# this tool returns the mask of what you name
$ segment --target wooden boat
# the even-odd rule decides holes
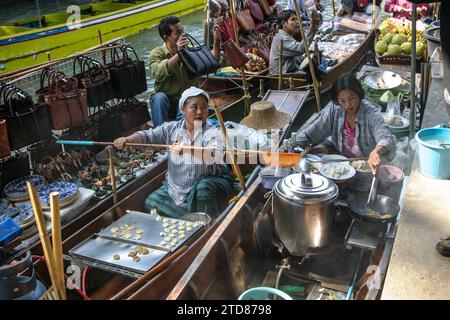
[[[149,271],[153,275],[144,284],[135,285],[143,280],[94,268],[90,268],[88,273],[89,293],[90,298],[97,299],[164,299],[181,276],[187,269],[214,231],[226,217],[232,212],[241,210],[247,203],[247,199],[242,190],[238,199],[233,199],[228,206],[212,223],[204,232],[189,241],[187,249],[172,261],[170,255],[159,264]],[[68,251],[122,216],[126,210],[142,211],[145,197],[160,186],[165,176],[165,169],[154,175],[152,179],[114,206],[110,208],[76,232],[63,242],[63,252],[68,255]],[[302,92],[275,92],[267,92],[266,99],[273,101],[278,109],[291,114],[293,121],[301,114],[302,107],[310,91]],[[40,261],[36,263],[35,268],[42,278],[48,280],[46,265]],[[257,178],[258,171],[255,170],[245,184],[251,190],[253,181]],[[289,127],[284,130],[284,135],[289,131]],[[76,298],[76,293],[71,294],[71,298]]]
[[[351,299],[356,291],[356,298],[364,298],[363,292],[368,279],[373,275],[373,269],[367,268],[371,264],[379,267],[380,276],[378,286],[371,293],[371,298],[375,299],[380,292],[392,248],[393,239],[389,239],[386,244],[381,242],[371,256],[370,251],[354,246],[349,249],[345,242],[347,225],[352,224],[345,214],[338,214],[335,224],[335,239],[331,249],[321,254],[310,255],[306,258],[290,256],[285,250],[275,234],[270,201],[265,196],[267,190],[263,189],[260,176],[245,193],[247,201],[246,206],[230,213],[212,235],[167,298],[168,300],[179,299],[236,299],[249,288],[260,287],[283,287],[296,299],[313,299],[334,297],[334,299]],[[371,273],[363,272],[371,269]]]
[[[366,37],[364,41],[358,46],[354,52],[345,59],[329,70],[325,76],[321,81],[321,92],[327,91],[339,76],[346,73],[353,72],[360,64],[366,56],[368,51],[373,45],[374,35],[374,31],[371,31]],[[302,76],[291,74],[282,74],[281,88],[279,85],[279,76],[269,76],[262,73],[260,74],[250,74],[246,76],[247,82],[257,88],[258,88],[258,81],[263,80],[269,83],[268,87],[275,90],[278,89],[284,90],[285,89],[289,90],[290,89],[297,90],[313,84],[308,81],[306,76]],[[205,85],[209,91],[222,90],[226,88],[242,86],[242,76],[237,76],[230,78],[209,75],[208,78],[204,77]]]
[[[129,36],[158,23],[161,18],[170,14],[180,16],[203,8],[204,0],[181,1],[177,0],[128,1],[131,3],[121,3],[111,0],[107,0],[79,7],[79,12],[71,12],[61,11],[41,16],[8,23],[0,26],[0,74],[20,69],[47,61],[47,52],[51,52],[51,59],[61,58],[94,46],[99,43],[99,32],[103,42],[116,38]]]

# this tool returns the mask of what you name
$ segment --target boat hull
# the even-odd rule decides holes
[[[48,60],[47,52],[50,52],[51,59],[58,59],[92,47],[99,44],[99,32],[101,33],[102,41],[106,41],[135,34],[142,30],[147,29],[157,24],[162,17],[169,15],[181,16],[203,8],[203,0],[182,1],[178,0],[163,0],[161,1],[152,1],[148,4],[139,5],[82,20],[78,29],[65,24],[61,24],[46,28],[27,31],[11,36],[0,37],[0,74],[17,70],[44,62]]]

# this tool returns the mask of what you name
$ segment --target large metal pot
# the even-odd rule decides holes
[[[326,178],[316,174],[299,173],[288,176],[277,182],[274,188],[273,210],[274,216],[275,229],[280,239],[286,248],[292,255],[301,256],[311,253],[328,245],[332,238],[332,225],[334,221],[335,211],[335,205],[338,195],[338,187],[334,182]]]

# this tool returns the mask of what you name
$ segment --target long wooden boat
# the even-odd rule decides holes
[[[339,76],[343,74],[352,72],[357,69],[366,56],[369,50],[373,46],[374,36],[374,30],[367,34],[367,35],[362,43],[356,48],[354,52],[345,59],[329,70],[323,79],[320,81],[321,85],[321,92],[327,91]],[[268,76],[264,74],[250,74],[246,76],[246,81],[258,89],[258,81],[262,78],[270,89],[293,90],[312,85],[305,76],[301,76],[290,74],[282,74],[281,87],[279,85],[279,76]],[[242,86],[242,76],[238,75],[230,78],[211,75],[202,78],[206,81],[205,85],[210,91],[218,90],[222,90],[226,88],[237,87]]]
[[[98,37],[100,32],[103,42],[116,38],[129,36],[157,24],[161,18],[170,14],[179,16],[184,15],[203,8],[205,0],[192,0],[188,1],[172,0],[128,1],[131,3],[121,3],[111,0],[107,0],[79,7],[79,12],[61,11],[41,16],[0,25],[0,74],[20,69],[47,61],[47,52],[51,53],[52,59],[58,59],[94,46],[99,43]],[[80,18],[76,20],[78,12]]]
[[[229,214],[246,206],[248,200],[242,191],[237,199],[233,199],[229,205],[212,223],[205,231],[188,242],[188,248],[172,261],[170,255],[150,271],[154,276],[147,280],[144,285],[135,285],[141,280],[121,274],[114,273],[95,268],[90,268],[88,274],[88,289],[90,298],[95,299],[164,299],[181,276],[187,269],[216,228]],[[156,190],[161,184],[164,179],[166,170],[161,170],[141,187],[114,206],[110,208],[76,232],[63,242],[63,252],[67,255],[68,251],[102,229],[106,227],[119,218],[128,210],[143,212],[144,199],[150,193]],[[293,121],[300,115],[309,91],[299,92],[282,92],[268,92],[265,98],[272,101],[278,109],[291,114]],[[48,276],[45,263],[38,261],[34,267],[40,276],[48,281]],[[254,170],[245,185],[250,189],[258,174],[258,170]],[[289,126],[284,130],[284,134],[289,133]],[[71,298],[77,298],[76,294],[71,294]]]
[[[236,299],[248,289],[256,287],[277,287],[291,290],[291,296],[297,299],[316,299],[320,298],[335,299],[367,298],[367,283],[378,265],[378,286],[370,287],[370,298],[375,299],[380,292],[392,248],[392,238],[385,243],[381,241],[371,255],[371,251],[355,246],[349,248],[345,241],[347,226],[353,223],[345,214],[340,214],[335,224],[335,239],[331,249],[321,254],[312,255],[305,258],[290,256],[283,248],[274,231],[271,204],[264,196],[268,191],[263,188],[260,176],[245,193],[247,200],[246,206],[229,214],[213,234],[169,295],[167,300],[182,299]],[[364,273],[368,269],[373,273]],[[367,267],[372,264],[372,269]]]

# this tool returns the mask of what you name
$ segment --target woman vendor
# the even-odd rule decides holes
[[[347,157],[368,157],[368,163],[373,172],[379,166],[382,160],[392,161],[396,153],[396,140],[387,127],[380,111],[373,105],[364,99],[364,91],[359,81],[351,74],[346,74],[339,77],[332,87],[331,96],[331,101],[324,109],[312,125],[303,131],[299,131],[295,142],[302,148],[312,145],[304,151],[315,153],[331,153],[335,150]]]
[[[155,209],[160,213],[177,219],[190,212],[204,212],[212,216],[216,216],[224,209],[233,193],[233,181],[230,171],[223,160],[223,156],[215,157],[211,155],[218,148],[223,148],[222,136],[218,128],[207,122],[209,95],[204,91],[195,87],[191,87],[183,92],[179,102],[179,107],[185,118],[179,121],[167,122],[156,128],[137,132],[127,137],[122,137],[115,140],[114,145],[117,149],[122,149],[129,143],[169,144],[177,146],[171,148],[168,163],[168,171],[165,180],[160,188],[149,195],[145,201],[145,210]],[[182,145],[210,147],[210,153],[199,152],[181,147]],[[206,153],[210,155],[209,160],[205,158]]]

